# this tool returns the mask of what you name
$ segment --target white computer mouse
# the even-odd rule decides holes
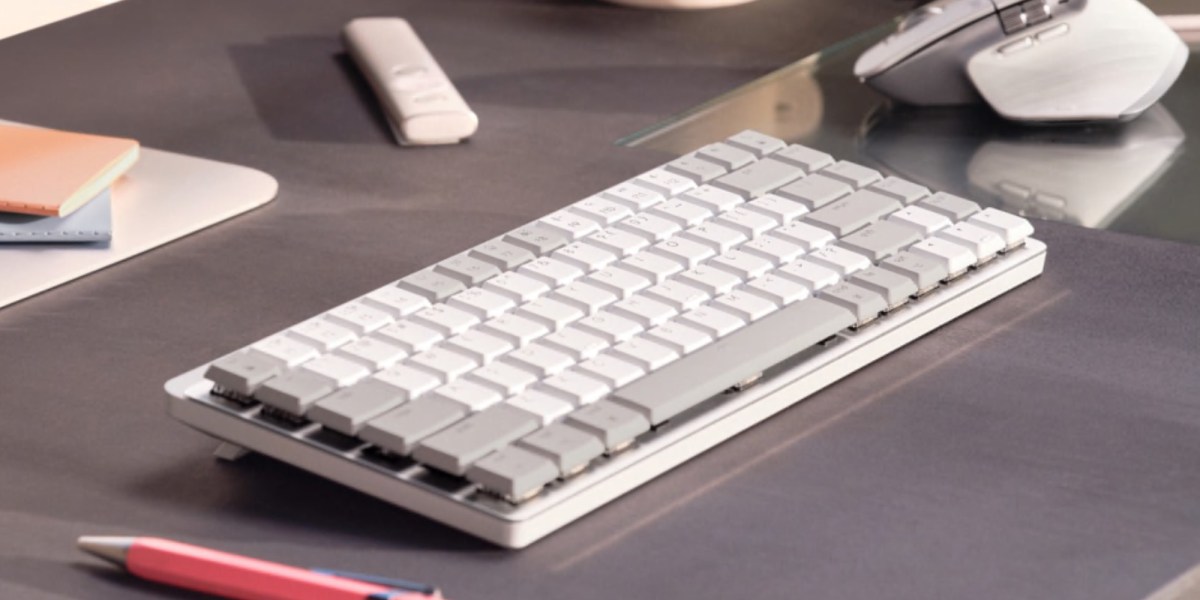
[[[918,9],[903,21],[899,31],[862,54],[855,66],[856,75],[874,88],[902,102],[918,105],[953,105],[985,100],[1001,115],[1012,120],[1044,122],[1122,120],[1134,118],[1155,103],[1175,83],[1187,60],[1189,50],[1177,34],[1137,0],[941,0]]]

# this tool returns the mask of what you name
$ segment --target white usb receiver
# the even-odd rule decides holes
[[[424,145],[456,143],[471,136],[478,128],[478,118],[471,110],[408,23],[401,18],[379,17],[354,19],[345,26],[343,32],[346,47],[376,93],[397,139],[401,145]]]

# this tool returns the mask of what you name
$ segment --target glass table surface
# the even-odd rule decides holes
[[[1200,150],[1188,147],[1188,134],[1200,138],[1200,30],[1182,34],[1193,54],[1176,84],[1159,103],[1138,118],[1124,123],[1059,126],[1028,126],[1005,121],[985,106],[924,108],[896,105],[853,77],[853,64],[863,51],[896,30],[895,21],[853,37],[617,142],[681,154],[748,128],[822,150],[940,190],[968,197],[978,202],[1033,217],[1172,240],[1200,244]],[[1146,1],[1159,14],[1180,14],[1196,7],[1193,0]]]

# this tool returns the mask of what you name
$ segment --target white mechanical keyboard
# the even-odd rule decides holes
[[[661,166],[186,373],[167,383],[172,416],[227,443],[223,448],[259,451],[507,547],[523,547],[893,350],[1042,273],[1045,251],[1027,220],[796,145],[749,130]]]

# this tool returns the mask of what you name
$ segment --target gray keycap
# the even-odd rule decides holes
[[[654,424],[658,424],[742,381],[794,355],[810,348],[819,342],[856,323],[854,315],[847,309],[821,299],[811,298],[794,303],[703,348],[615,391],[610,398],[640,411]]]
[[[491,263],[505,270],[511,270],[535,258],[534,254],[525,249],[498,239],[479,245],[470,251],[471,255]]]
[[[811,173],[832,164],[834,159],[828,154],[800,145],[791,145],[771,155],[775,159],[802,167],[806,172]]]
[[[954,221],[959,221],[979,211],[979,205],[970,200],[942,192],[939,192],[928,198],[920,201],[918,205],[943,215]]]
[[[433,268],[428,268],[403,278],[398,282],[396,286],[424,297],[432,302],[439,302],[460,291],[465,289],[464,284],[458,280],[434,271]]]
[[[902,207],[895,199],[871,191],[861,190],[805,216],[801,219],[831,230],[837,237],[842,237],[880,219],[889,213]]]
[[[255,398],[266,404],[296,415],[303,415],[310,405],[334,391],[337,387],[328,379],[306,370],[295,370],[266,381],[255,393]]]
[[[459,475],[463,475],[469,465],[491,452],[537,429],[540,425],[539,419],[530,413],[507,405],[501,404],[482,411],[426,439],[418,445],[413,454],[414,459],[443,471]]]
[[[868,256],[872,262],[877,262],[921,240],[920,234],[912,228],[886,221],[881,221],[872,224],[847,236],[840,241],[842,245]]]
[[[907,205],[930,195],[930,190],[925,187],[903,179],[898,178],[893,176],[889,176],[878,182],[873,184],[868,188],[897,199]]]
[[[698,183],[704,183],[727,173],[727,169],[713,162],[700,159],[693,155],[687,155],[666,164],[665,168],[671,172],[686,176]]]
[[[405,402],[405,393],[398,388],[374,379],[368,379],[350,387],[338,391],[332,395],[319,401],[308,410],[308,418],[339,432],[349,435],[356,435],[367,421]]]
[[[500,273],[500,269],[488,262],[469,256],[468,253],[463,253],[440,262],[435,266],[435,270],[458,280],[469,286],[475,286]]]
[[[638,411],[607,400],[602,400],[577,410],[566,416],[565,423],[598,436],[609,450],[615,449],[631,441],[637,436],[649,430],[650,424],[646,417]]]
[[[811,210],[820,208],[838,199],[848,195],[854,191],[851,186],[843,182],[818,174],[814,174],[799,180],[781,188],[774,193],[778,195],[800,202]]]
[[[756,162],[715,180],[713,184],[717,187],[733,192],[748,198],[756,198],[803,176],[803,170],[791,165],[768,158]]]
[[[539,256],[544,255],[566,244],[569,240],[564,236],[548,228],[534,224],[519,228],[505,235],[504,240],[527,250]]]
[[[903,275],[880,267],[873,267],[856,273],[850,277],[851,282],[880,294],[884,297],[890,309],[895,308],[907,302],[911,296],[918,292],[918,288],[913,280]]]
[[[485,488],[515,500],[520,500],[538,491],[545,485],[558,477],[558,469],[550,459],[525,449],[513,446],[508,446],[486,456],[471,466],[466,473],[467,479],[481,485]]]
[[[369,421],[361,430],[360,438],[398,454],[409,454],[420,440],[445,428],[458,421],[467,414],[467,409],[460,404],[447,400],[432,397],[419,399],[403,405]]]
[[[238,353],[225,356],[213,362],[205,372],[205,378],[211,380],[222,387],[241,394],[250,395],[264,382],[282,372],[283,368],[280,364],[265,357],[249,353]]]
[[[862,325],[877,318],[890,307],[883,296],[875,292],[857,285],[846,283],[841,283],[821,290],[821,298],[825,300],[842,306],[854,312],[858,325]]]
[[[554,423],[535,432],[521,439],[517,444],[530,450],[543,455],[555,462],[561,475],[566,476],[585,466],[592,460],[604,453],[605,447],[598,437],[562,423]]]
[[[879,172],[861,165],[845,161],[838,161],[822,170],[821,174],[843,181],[852,185],[857,188],[862,188],[883,178]]]
[[[944,262],[931,260],[908,251],[904,251],[881,262],[880,266],[910,278],[922,293],[938,286],[940,281],[948,276],[948,270]]]

